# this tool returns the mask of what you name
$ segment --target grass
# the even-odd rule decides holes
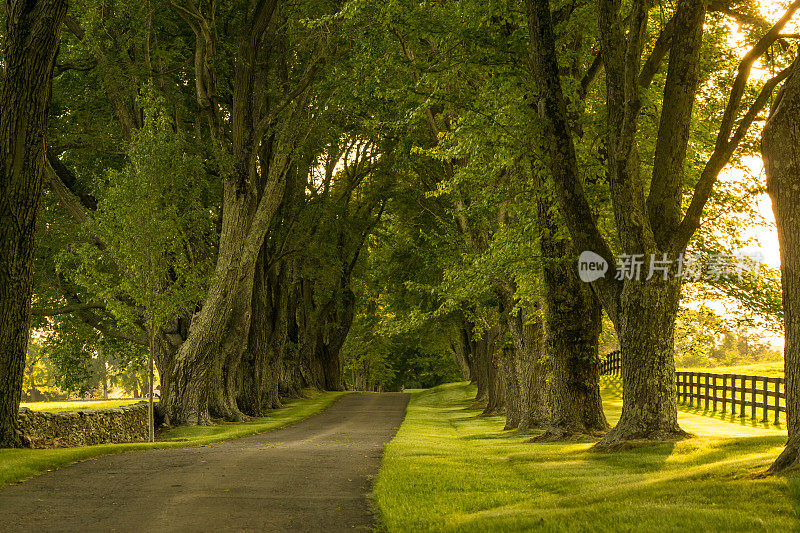
[[[143,401],[148,401],[141,399],[134,400],[110,400],[88,401],[64,401],[42,402],[34,402],[22,403],[20,407],[26,407],[32,410],[36,411],[53,413],[82,410],[107,409],[133,404]]]
[[[777,362],[758,363],[748,365],[721,367],[705,368],[695,367],[677,368],[678,371],[707,372],[719,374],[738,374],[762,376],[773,377],[784,377],[784,364],[781,360]]]
[[[481,417],[469,408],[475,389],[467,384],[452,384],[414,393],[405,420],[396,437],[388,446],[374,492],[387,531],[784,531],[800,529],[800,479],[792,477],[756,478],[782,450],[787,435],[782,430],[735,424],[690,413],[678,413],[682,427],[696,436],[683,441],[650,445],[616,453],[590,452],[592,442],[528,443],[530,435],[503,431],[503,417]],[[612,384],[606,383],[603,391],[607,418],[612,425],[619,418],[621,403]]]
[[[0,486],[20,481],[53,469],[59,468],[69,464],[103,455],[135,450],[204,445],[275,429],[298,421],[320,412],[346,393],[342,392],[325,392],[323,393],[309,393],[310,397],[287,402],[283,408],[270,411],[267,416],[240,423],[223,423],[213,426],[179,427],[164,432],[158,435],[158,441],[154,443],[134,443],[108,444],[70,448],[48,449],[0,449]]]

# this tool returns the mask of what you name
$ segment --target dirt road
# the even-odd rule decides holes
[[[286,428],[204,447],[122,453],[82,462],[0,490],[0,531],[221,531],[347,531],[372,528],[376,523],[367,498],[380,465],[383,446],[393,437],[404,417],[409,395],[400,393],[346,395],[323,412]]]

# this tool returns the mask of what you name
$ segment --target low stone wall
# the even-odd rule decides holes
[[[54,413],[33,411],[28,408],[19,408],[19,424],[25,444],[32,448],[45,448],[79,446],[107,443],[134,442],[146,441],[148,433],[147,414],[147,402],[140,402],[136,404],[116,408]]]

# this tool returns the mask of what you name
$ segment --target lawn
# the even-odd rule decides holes
[[[756,479],[779,453],[786,439],[784,430],[732,423],[690,413],[679,413],[682,427],[696,436],[685,441],[652,445],[616,453],[590,452],[592,442],[528,443],[529,435],[503,431],[503,417],[478,417],[478,411],[468,409],[475,389],[467,384],[451,384],[424,391],[415,391],[405,420],[396,438],[388,445],[374,492],[387,531],[784,531],[800,529],[800,480],[793,477]],[[614,424],[622,406],[613,386],[605,382],[604,395],[608,420]]]
[[[709,368],[692,367],[682,368],[677,368],[678,371],[707,372],[719,374],[730,374],[751,375],[773,377],[784,377],[784,364],[781,360],[777,362],[773,362],[759,363],[747,365]]]
[[[262,432],[284,426],[308,417],[325,409],[344,394],[344,392],[326,392],[320,393],[308,392],[308,398],[298,399],[287,402],[283,408],[270,411],[267,416],[240,423],[222,423],[214,426],[180,427],[159,433],[155,443],[138,443],[108,444],[71,448],[49,449],[0,449],[0,486],[23,480],[46,471],[58,468],[74,462],[113,453],[145,449],[203,445]]]
[[[105,409],[114,408],[126,405],[134,404],[146,400],[140,399],[134,400],[93,400],[87,401],[83,400],[69,401],[37,402],[22,403],[20,407],[26,407],[35,411],[55,413],[60,412],[83,410]]]

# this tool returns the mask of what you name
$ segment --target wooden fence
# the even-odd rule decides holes
[[[601,359],[600,370],[600,375],[614,375],[621,376],[621,352],[619,350],[608,353],[605,357]]]
[[[772,421],[776,424],[780,424],[780,413],[785,413],[785,378],[734,374],[719,374],[704,372],[688,372],[678,371],[676,374],[677,402],[715,412],[719,409],[722,414],[730,411],[731,415],[745,416],[764,422]],[[607,355],[601,363],[601,375],[611,374],[621,375],[621,355],[618,350]]]

